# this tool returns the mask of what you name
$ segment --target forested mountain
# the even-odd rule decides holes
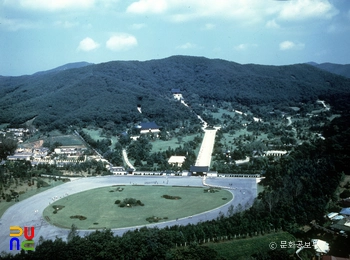
[[[56,68],[44,71],[41,71],[34,74],[37,75],[41,75],[51,73],[62,71],[70,69],[72,69],[84,67],[90,65],[94,64],[93,63],[83,62],[77,62],[73,63],[70,63],[57,67]]]
[[[309,64],[323,70],[336,74],[344,76],[348,78],[350,78],[350,64],[343,64],[325,63],[318,64],[318,63],[311,62],[307,64]]]
[[[175,88],[181,89],[183,96],[196,112],[200,113],[200,104],[212,102],[219,104],[225,101],[246,105],[274,104],[284,102],[290,105],[294,102],[305,102],[337,95],[342,95],[350,92],[350,80],[324,71],[307,64],[300,64],[285,66],[241,65],[237,63],[216,59],[209,59],[201,57],[174,56],[164,59],[141,62],[137,61],[117,61],[63,70],[55,70],[55,73],[41,73],[28,76],[12,77],[0,77],[0,123],[9,122],[13,124],[19,124],[35,117],[34,124],[42,130],[61,129],[69,125],[82,126],[92,124],[102,127],[108,126],[120,128],[130,123],[134,124],[143,120],[157,121],[158,125],[170,127],[177,124],[179,120],[196,120],[193,114],[178,102],[168,102],[172,100],[170,89]],[[142,114],[138,112],[137,106],[142,106]]]

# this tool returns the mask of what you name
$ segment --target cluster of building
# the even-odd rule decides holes
[[[44,159],[48,154],[50,149],[43,147],[39,148],[19,148],[15,151],[14,155],[7,156],[7,160],[12,161],[21,160],[32,161],[30,162],[38,161]]]
[[[61,167],[69,163],[73,163],[78,161],[78,157],[82,155],[86,149],[84,146],[62,146],[55,149],[51,155],[49,148],[44,147],[36,148],[18,148],[13,155],[7,156],[7,161],[16,161],[21,160],[30,161],[32,166],[40,164],[56,164]]]
[[[339,213],[337,212],[332,212],[328,214],[327,213],[327,217],[332,223],[330,226],[331,229],[339,231],[339,233],[341,233],[350,232],[350,207],[344,207]],[[350,202],[350,198],[349,198],[346,200]]]
[[[30,130],[26,128],[9,128],[5,130],[7,131],[0,131],[0,135],[5,136],[8,134],[12,134],[14,138],[15,139],[16,139],[18,143],[23,143],[23,138],[28,135],[30,134]]]

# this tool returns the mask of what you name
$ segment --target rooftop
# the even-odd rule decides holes
[[[141,130],[154,129],[159,129],[159,126],[154,122],[147,122],[143,123],[140,123],[141,129]]]

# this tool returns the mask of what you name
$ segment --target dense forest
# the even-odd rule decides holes
[[[316,67],[329,72],[336,74],[341,75],[345,77],[350,78],[350,64],[341,64],[327,63],[323,63],[319,64],[317,63],[311,62],[307,64],[309,64]]]
[[[327,98],[332,95],[341,95],[349,92],[350,79],[321,70],[307,64],[300,64],[284,66],[243,65],[223,60],[183,56],[174,56],[169,58],[142,62],[136,61],[116,61],[72,69],[58,70],[26,76],[14,77],[0,77],[0,123],[11,123],[12,127],[34,118],[33,124],[42,131],[58,129],[64,133],[69,125],[84,127],[88,125],[111,129],[115,131],[123,131],[133,125],[143,121],[156,121],[159,126],[172,129],[178,126],[180,122],[185,121],[191,124],[198,123],[197,119],[191,111],[194,111],[201,116],[203,112],[203,104],[219,106],[226,101],[238,106],[244,105],[249,107],[263,105],[283,104],[287,106],[292,106],[300,102],[313,101],[320,97],[329,102]],[[187,103],[191,106],[192,110],[185,110],[180,103],[173,100],[171,93],[172,88],[180,89]],[[142,113],[138,112],[137,107],[141,107]]]

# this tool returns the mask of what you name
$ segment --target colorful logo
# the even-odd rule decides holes
[[[34,250],[34,241],[31,239],[33,239],[35,235],[34,226],[30,227],[30,236],[29,233],[29,227],[24,227],[24,232],[23,231],[23,229],[21,227],[17,226],[10,226],[10,237],[14,237],[10,239],[10,250],[13,250],[14,241],[16,246],[16,250],[20,250],[20,248],[24,250]],[[20,241],[18,237],[21,237],[23,233],[26,240],[25,240],[20,243]],[[32,245],[33,246],[28,246],[28,245]]]

